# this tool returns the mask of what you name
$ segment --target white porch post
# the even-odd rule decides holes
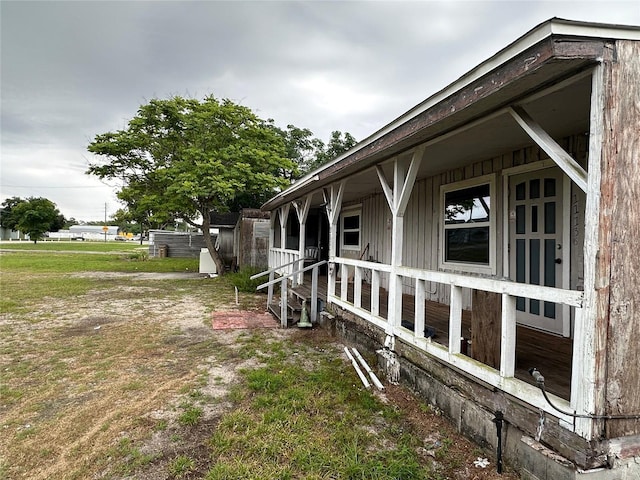
[[[286,226],[288,218],[290,208],[290,204],[286,204],[279,207],[281,238],[280,247],[283,252],[286,248]],[[287,263],[282,255],[279,261],[280,265]]]
[[[596,297],[597,293],[596,276],[596,268],[599,244],[600,192],[602,143],[603,139],[605,94],[604,89],[604,66],[601,62],[594,70],[592,78],[591,111],[588,156],[588,170],[585,213],[584,267],[584,300],[583,309],[575,309],[574,343],[572,365],[571,394],[571,408],[579,414],[603,414],[597,409],[598,381],[598,358],[601,338],[597,336],[597,316]],[[575,419],[575,432],[587,439],[596,437],[600,434],[596,429],[596,422],[588,419]]]
[[[337,236],[337,223],[340,213],[346,179],[336,185],[332,185],[328,188],[323,190],[329,224],[329,256],[328,279],[328,284],[327,301],[331,304],[331,299],[335,294],[336,268],[335,263]]]
[[[311,203],[312,195],[308,194],[301,202],[296,202],[293,204],[296,212],[299,223],[299,258],[304,259],[306,244],[306,223]],[[304,273],[300,273],[295,280],[296,283],[301,284],[303,283]],[[305,262],[300,262],[296,267],[296,269],[301,269]]]
[[[275,236],[275,231],[276,217],[278,214],[278,210],[271,212],[270,217],[270,227],[269,240],[268,261],[268,265],[269,269],[276,267],[274,258]]]
[[[396,327],[401,326],[402,316],[402,278],[397,272],[397,268],[402,266],[402,258],[404,230],[404,215],[424,153],[424,147],[418,147],[413,153],[410,159],[394,159],[394,171],[393,188],[391,188],[380,165],[376,167],[379,179],[392,214],[391,270],[389,276],[389,291],[387,327],[387,334],[394,338]]]

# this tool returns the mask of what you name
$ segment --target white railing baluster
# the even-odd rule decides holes
[[[287,287],[288,278],[283,275],[281,283],[281,296],[280,300],[281,304],[281,327],[285,329],[288,325],[287,312],[288,294]]]
[[[380,271],[373,269],[371,271],[371,300],[370,311],[373,316],[379,316],[380,299],[379,295],[380,285]]]
[[[362,267],[355,267],[354,282],[354,306],[361,309],[362,301]]]
[[[274,287],[273,283],[270,283],[268,287],[268,296],[267,305],[271,305],[271,304],[273,300],[273,291]],[[271,271],[269,275],[269,282],[273,282],[273,281],[275,277],[275,271]]]
[[[416,338],[424,338],[425,322],[425,297],[426,281],[419,279],[415,279],[415,296],[414,331]]]
[[[503,293],[502,298],[501,338],[500,376],[509,378],[514,376],[515,369],[516,347],[516,297]]]
[[[459,354],[461,351],[462,323],[462,288],[452,284],[451,286],[450,303],[449,328],[449,354]]]
[[[347,301],[348,297],[348,267],[345,263],[341,264],[341,298],[343,301]]]
[[[317,323],[318,305],[318,267],[317,265],[313,268],[312,273],[311,300],[311,323]]]

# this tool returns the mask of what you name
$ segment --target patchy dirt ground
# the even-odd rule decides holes
[[[5,461],[0,467],[0,478],[17,479],[81,478],[156,479],[179,478],[170,471],[182,454],[197,461],[182,478],[201,478],[210,462],[207,441],[222,416],[230,409],[239,370],[256,366],[259,360],[241,356],[242,340],[253,333],[243,329],[212,330],[211,311],[240,308],[224,297],[218,297],[203,283],[182,287],[179,282],[167,283],[165,275],[103,275],[104,287],[65,300],[46,298],[30,306],[29,316],[10,314],[0,317],[4,345],[0,358],[6,383],[0,408],[0,448]],[[405,412],[406,428],[419,434],[425,443],[418,453],[426,463],[448,465],[439,469],[451,480],[517,479],[513,473],[497,475],[492,453],[483,451],[457,434],[447,420],[403,388],[389,384],[379,398]],[[259,330],[262,337],[321,346],[328,355],[343,356],[342,346],[320,329],[306,330],[272,328]],[[263,297],[246,296],[242,303],[244,310],[263,312]],[[474,465],[475,460],[488,458],[487,468]],[[198,411],[197,422],[189,422],[189,415]]]

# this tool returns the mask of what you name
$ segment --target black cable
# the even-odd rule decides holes
[[[628,415],[601,415],[579,414],[568,412],[558,407],[551,401],[546,392],[544,376],[535,368],[531,368],[529,371],[536,381],[536,386],[541,389],[544,398],[551,407],[562,414],[576,418],[583,418],[600,420],[601,419],[609,420],[620,419],[640,419],[640,414]]]

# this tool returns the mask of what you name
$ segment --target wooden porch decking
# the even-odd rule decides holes
[[[530,384],[536,384],[528,372],[529,368],[536,367],[544,376],[547,391],[566,399],[570,400],[571,370],[573,341],[569,338],[564,338],[518,325],[516,335],[516,364],[515,377]],[[436,330],[432,341],[448,347],[449,305],[427,300],[425,304],[425,325]],[[402,325],[406,328],[413,329],[415,310],[415,296],[404,294],[402,299],[403,315]],[[371,284],[362,282],[362,308],[370,312],[371,294]],[[465,338],[471,338],[471,310],[463,310],[462,319],[462,330]],[[311,282],[310,275],[303,284],[292,289],[299,297],[310,298]],[[388,291],[380,287],[380,316],[387,318]],[[327,276],[321,276],[318,282],[318,297],[326,302],[327,294]],[[350,283],[348,289],[348,301],[353,303],[353,283]],[[336,294],[340,294],[340,281],[336,285]]]

